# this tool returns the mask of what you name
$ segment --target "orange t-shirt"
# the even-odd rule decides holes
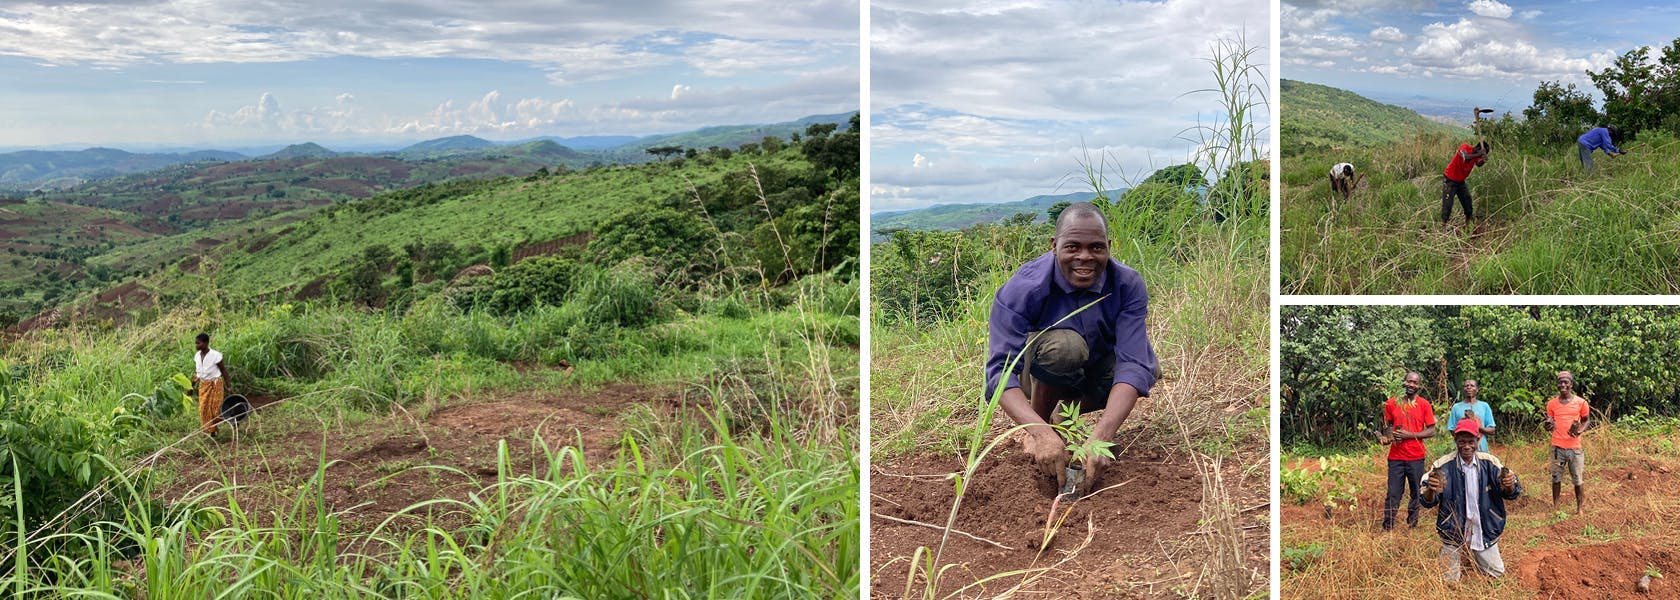
[[[1588,404],[1585,399],[1578,396],[1567,405],[1563,404],[1558,397],[1554,396],[1546,405],[1546,415],[1553,420],[1552,444],[1556,447],[1566,449],[1578,449],[1582,447],[1580,437],[1569,435],[1569,430],[1572,425],[1587,418],[1590,410]]]

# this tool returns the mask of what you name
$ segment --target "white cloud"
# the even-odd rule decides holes
[[[1534,20],[1544,14],[1542,10],[1527,10],[1518,15],[1521,20],[1528,21]]]
[[[1434,23],[1427,25],[1418,37],[1418,44],[1409,54],[1407,67],[1430,76],[1465,78],[1548,79],[1570,81],[1585,81],[1584,72],[1590,69],[1601,69],[1615,58],[1614,51],[1605,51],[1586,56],[1572,56],[1563,49],[1551,48],[1542,49],[1521,37],[1513,24],[1502,21],[1474,21],[1462,18],[1454,24]]]
[[[211,110],[201,124],[204,128],[224,136],[240,133],[258,133],[295,138],[346,135],[441,135],[513,133],[556,124],[578,115],[573,102],[565,99],[552,101],[540,98],[504,99],[500,91],[491,91],[479,99],[460,107],[454,100],[446,100],[429,112],[403,117],[384,115],[368,115],[351,107],[353,96],[347,93],[336,96],[334,105],[287,111],[272,93],[263,93],[256,104],[240,107],[230,112]]]
[[[1384,26],[1375,29],[1370,32],[1370,38],[1380,42],[1405,42],[1409,37],[1397,28],[1390,26]]]
[[[1511,16],[1513,11],[1512,7],[1497,0],[1474,0],[1468,3],[1468,8],[1474,13],[1481,16],[1499,19],[1507,19]]]
[[[689,85],[677,84],[673,86],[670,96],[670,100],[678,100],[684,93],[688,92],[691,88]]]
[[[797,66],[814,52],[857,51],[858,0],[828,0],[786,5],[755,0],[719,0],[701,3],[660,3],[656,8],[634,2],[579,4],[532,0],[511,0],[490,8],[475,3],[438,0],[396,3],[346,3],[339,0],[291,0],[282,12],[269,3],[214,0],[187,2],[137,2],[113,11],[97,2],[10,3],[0,13],[0,55],[31,57],[42,63],[123,66],[139,63],[228,63],[297,61],[335,56],[394,58],[455,57],[518,61],[551,68],[557,81],[570,82],[624,75],[636,70],[688,60],[708,74]],[[678,34],[702,34],[715,38],[706,44],[682,45]]]
[[[924,168],[932,166],[925,156],[917,152],[912,159],[912,166],[915,168]]]
[[[340,104],[349,104],[353,103],[355,99],[354,95],[347,93],[342,93],[335,97],[335,100]]]

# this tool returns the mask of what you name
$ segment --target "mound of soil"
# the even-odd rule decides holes
[[[1570,549],[1537,551],[1524,557],[1517,570],[1523,585],[1536,591],[1538,597],[1560,600],[1591,600],[1680,597],[1680,589],[1665,578],[1653,578],[1648,595],[1636,592],[1636,585],[1649,567],[1654,567],[1663,574],[1680,573],[1680,554],[1660,549],[1653,549],[1636,542],[1618,542]]]
[[[1201,544],[1185,545],[1184,536],[1196,530],[1203,486],[1189,457],[1171,455],[1159,450],[1137,449],[1116,461],[1100,486],[1125,484],[1074,503],[1049,549],[1040,554],[1033,548],[1041,536],[1056,489],[1055,480],[1040,473],[1025,453],[999,449],[980,466],[963,503],[954,528],[1014,548],[1008,550],[952,533],[941,562],[956,565],[943,576],[940,587],[942,595],[1002,572],[1055,566],[1087,538],[1087,522],[1094,531],[1090,544],[1063,564],[1021,589],[1063,598],[1135,597],[1145,595],[1152,581],[1160,591],[1194,571],[1172,556],[1188,553],[1200,561]],[[879,515],[940,525],[946,523],[954,498],[954,482],[942,476],[963,468],[956,457],[918,454],[875,465],[871,481],[871,510]],[[893,599],[901,595],[912,567],[910,560],[918,547],[937,548],[940,530],[871,517],[872,597]],[[981,584],[964,592],[961,597],[991,597],[1022,582],[1017,574]]]

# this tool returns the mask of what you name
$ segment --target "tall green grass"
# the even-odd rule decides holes
[[[1462,227],[1462,211],[1455,203],[1452,229],[1440,226],[1441,171],[1460,141],[1443,135],[1418,135],[1398,144],[1379,148],[1308,152],[1283,161],[1280,261],[1283,293],[1309,294],[1653,294],[1680,291],[1680,217],[1680,199],[1671,192],[1680,167],[1671,157],[1680,149],[1680,138],[1654,130],[1629,145],[1633,153],[1616,159],[1598,155],[1596,174],[1582,172],[1573,146],[1529,154],[1496,139],[1490,162],[1469,177],[1476,213],[1485,230],[1479,237]],[[1332,163],[1350,161],[1369,176],[1348,202],[1331,198],[1326,172]]]

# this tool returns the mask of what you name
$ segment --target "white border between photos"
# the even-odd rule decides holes
[[[870,217],[869,213],[871,172],[870,159],[871,132],[870,87],[870,0],[859,0],[860,114],[860,201],[859,264],[860,279],[859,292],[860,319],[859,358],[859,431],[858,444],[860,544],[858,600],[867,600],[871,589],[870,535],[871,531],[870,506],[870,372],[872,348],[871,333]]]

